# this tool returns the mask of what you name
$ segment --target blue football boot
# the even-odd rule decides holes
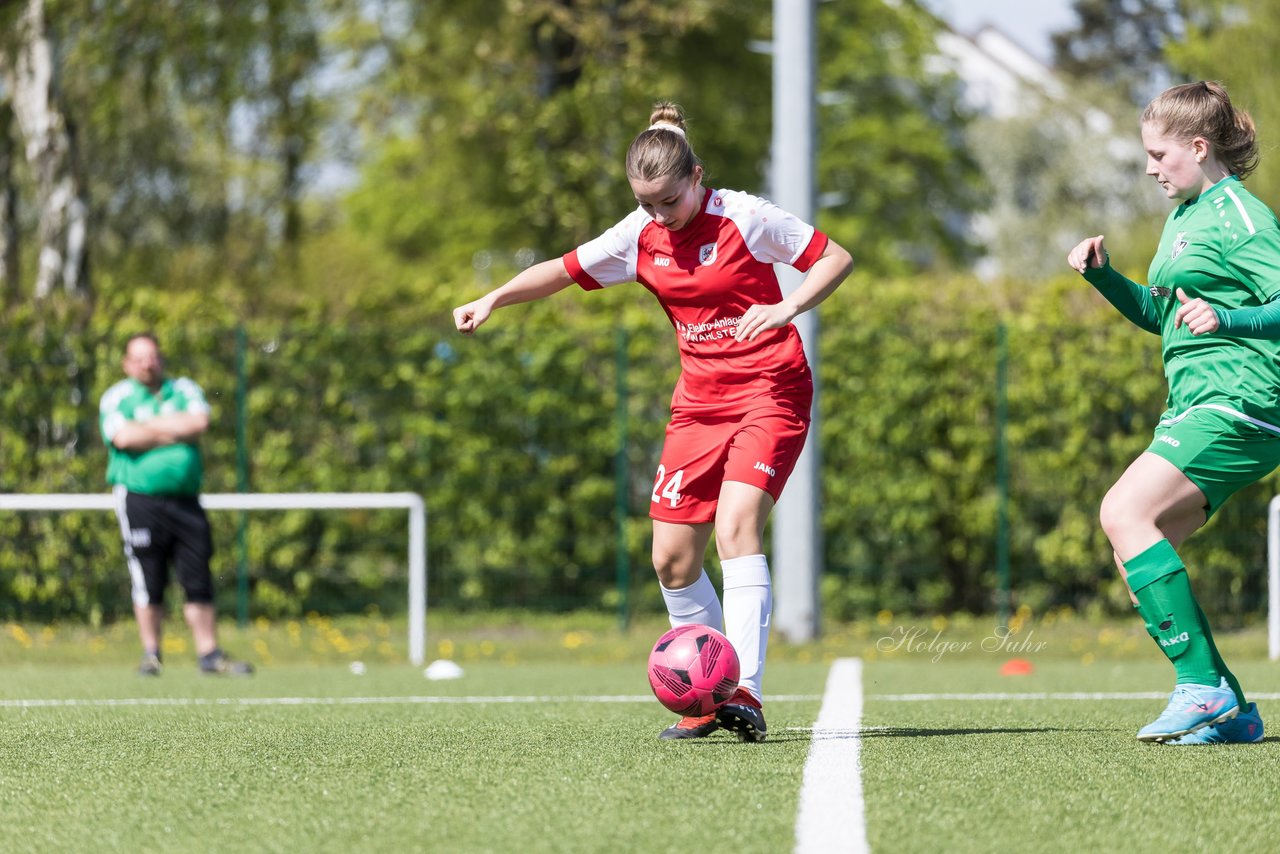
[[[1238,716],[1239,706],[1234,691],[1223,682],[1217,686],[1182,684],[1176,686],[1166,708],[1156,720],[1142,728],[1137,735],[1137,740],[1151,742],[1166,742],[1197,731],[1205,727],[1222,723]]]
[[[1221,723],[1210,725],[1173,740],[1164,742],[1169,745],[1242,744],[1261,742],[1264,736],[1264,725],[1255,703],[1250,703],[1235,717]]]

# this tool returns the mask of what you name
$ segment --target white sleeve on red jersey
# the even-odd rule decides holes
[[[713,195],[708,208],[713,211],[719,201],[722,213],[734,223],[753,257],[762,262],[788,264],[806,270],[815,258],[801,259],[814,241],[816,228],[767,200],[744,192],[732,190],[718,190]]]
[[[640,233],[654,220],[641,209],[638,209],[597,237],[565,255],[564,260],[567,268],[575,282],[586,290],[636,281]]]

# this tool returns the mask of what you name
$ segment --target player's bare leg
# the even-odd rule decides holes
[[[252,674],[254,668],[246,662],[232,660],[223,653],[218,644],[216,630],[216,609],[211,603],[193,603],[189,602],[184,605],[184,616],[192,632],[201,671],[208,674],[244,676]]]
[[[158,676],[161,672],[161,639],[165,611],[162,605],[139,604],[135,601],[134,610],[141,644],[144,651],[138,671],[143,676]]]
[[[187,602],[183,609],[186,621],[192,633],[196,654],[200,656],[208,655],[218,647],[215,622],[216,622],[215,609],[211,604]]]

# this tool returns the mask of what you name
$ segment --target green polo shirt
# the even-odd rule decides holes
[[[154,495],[196,496],[200,493],[203,475],[203,465],[200,450],[196,444],[177,443],[139,451],[120,450],[113,443],[114,434],[128,421],[144,422],[156,416],[180,413],[208,413],[210,409],[201,388],[189,378],[166,379],[157,393],[131,378],[116,383],[104,393],[100,402],[100,429],[108,450],[107,483],[114,485],[122,485],[132,492]]]

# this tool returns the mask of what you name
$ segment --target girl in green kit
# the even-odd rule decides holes
[[[1264,737],[1261,717],[1219,655],[1206,618],[1192,592],[1187,573],[1175,549],[1237,491],[1270,473],[1280,464],[1280,231],[1275,214],[1241,184],[1259,162],[1254,126],[1249,114],[1235,108],[1218,83],[1202,82],[1172,87],[1153,100],[1142,114],[1141,135],[1148,157],[1146,171],[1178,205],[1169,215],[1148,274],[1149,288],[1129,280],[1110,266],[1102,235],[1083,240],[1067,255],[1067,261],[1135,325],[1160,336],[1170,395],[1151,444],[1125,471],[1103,499],[1099,518],[1146,629],[1175,667],[1177,684],[1164,713],[1137,733],[1138,740],[1177,745],[1258,742]]]

